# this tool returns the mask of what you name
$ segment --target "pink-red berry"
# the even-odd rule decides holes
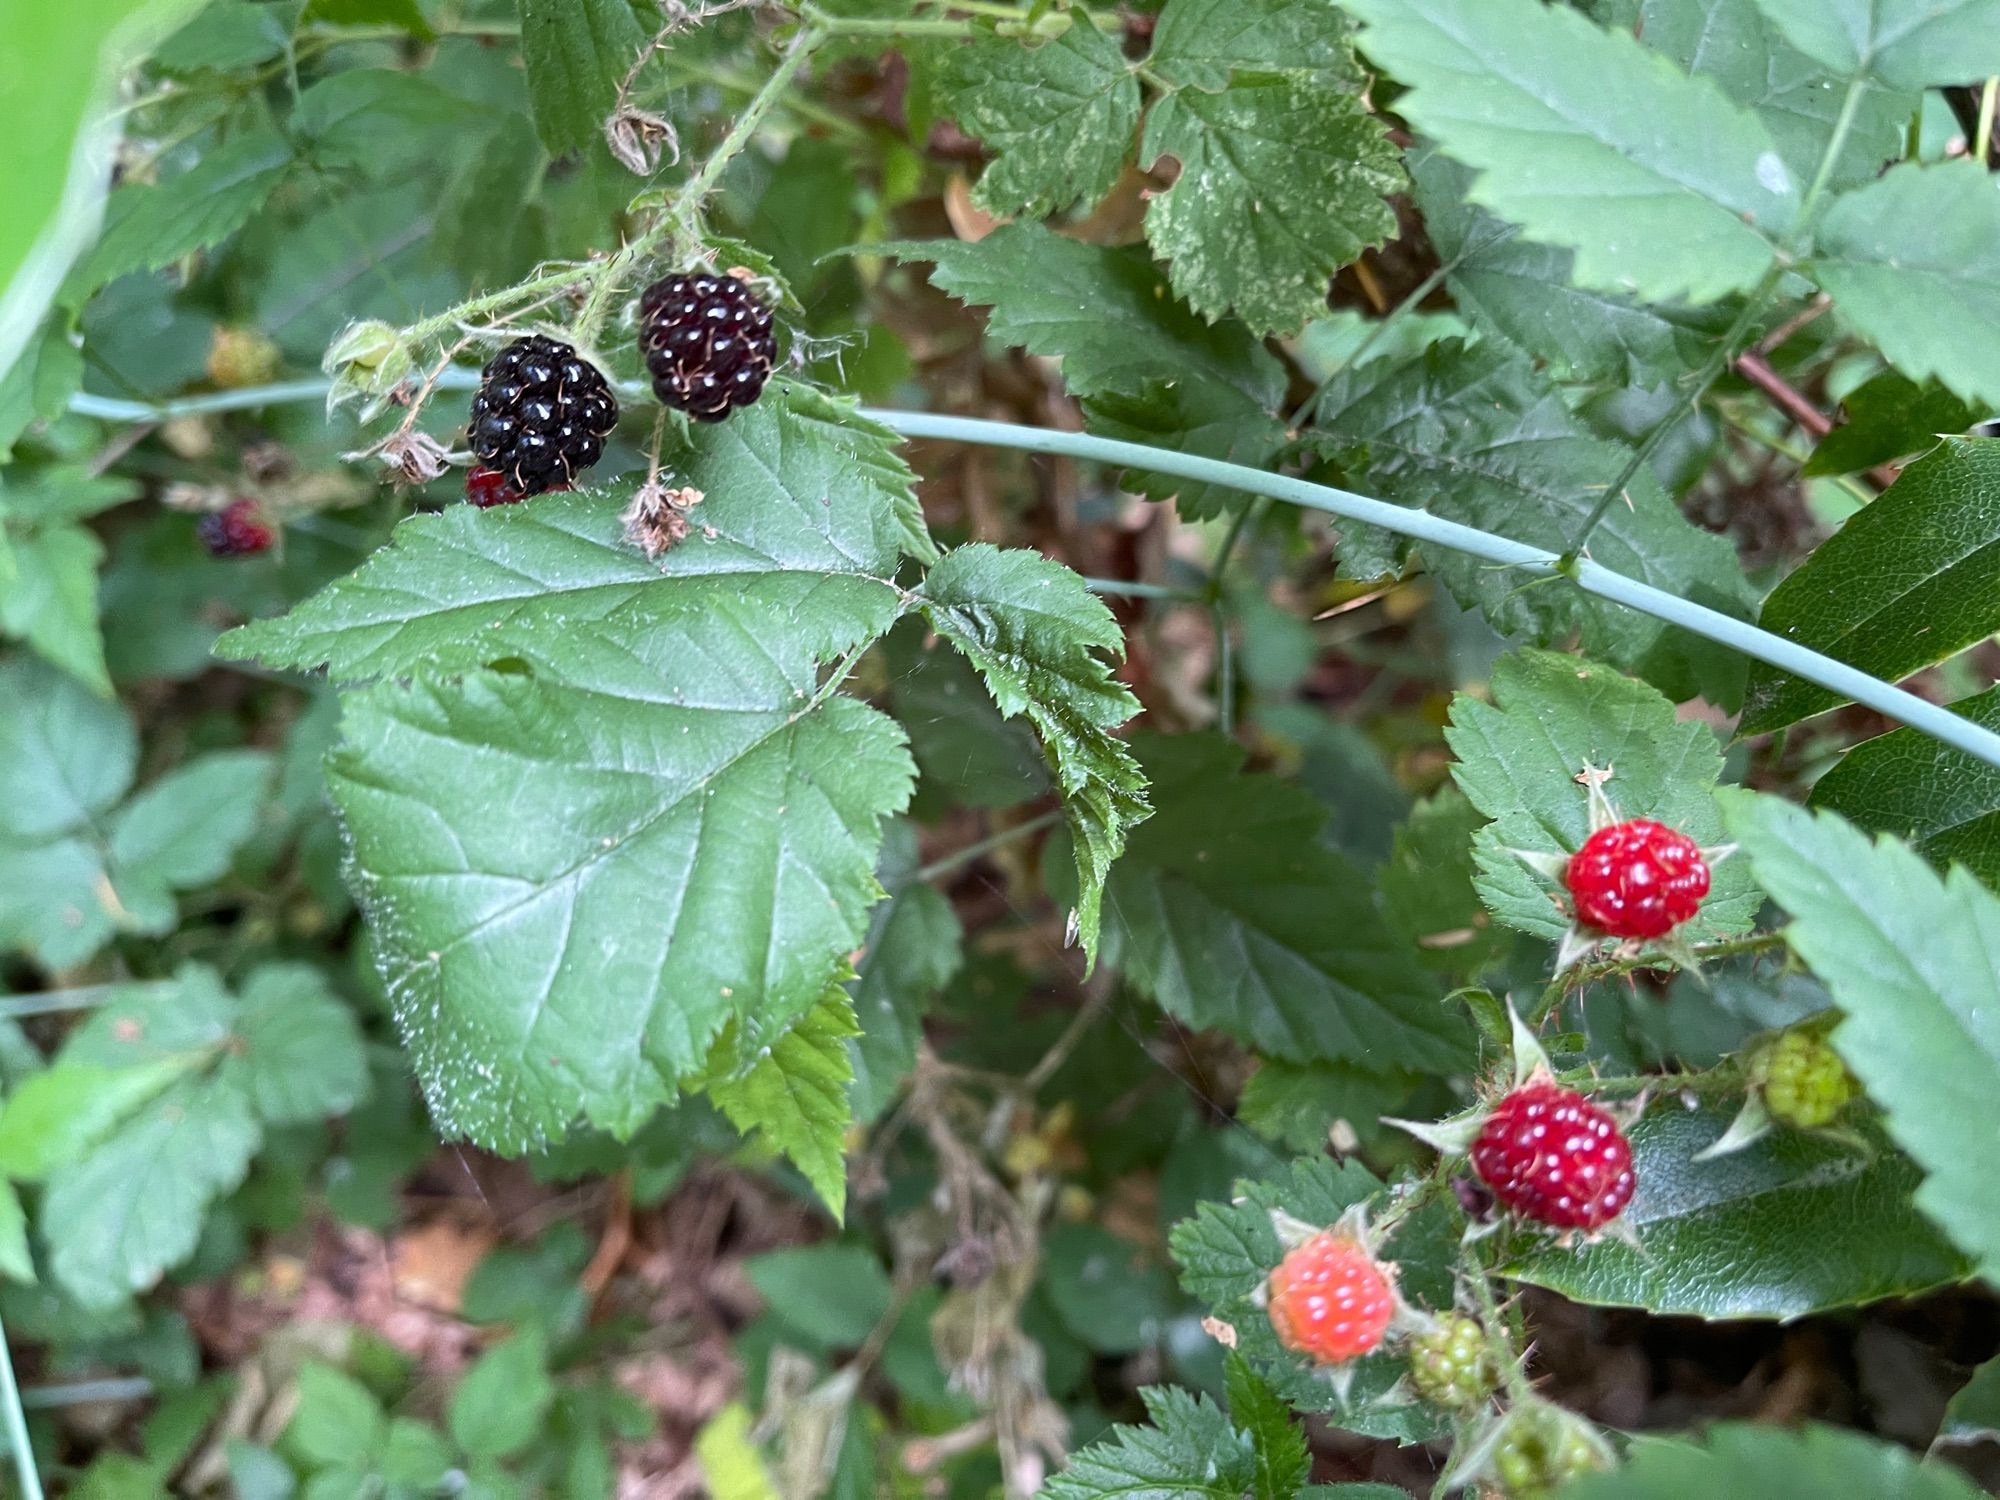
[[[255,500],[245,497],[234,500],[222,510],[203,516],[197,525],[197,535],[209,552],[216,557],[232,557],[256,555],[268,551],[276,540],[276,529]]]
[[[1281,1344],[1324,1364],[1340,1364],[1371,1352],[1380,1342],[1394,1314],[1394,1297],[1385,1274],[1356,1240],[1329,1230],[1318,1233],[1289,1251],[1271,1275],[1267,1285],[1269,1318]]]
[[[1630,1146],[1613,1118],[1580,1094],[1550,1082],[1530,1083],[1503,1098],[1483,1125],[1470,1153],[1473,1168],[1503,1206],[1529,1219],[1557,1228],[1595,1230],[1615,1218],[1631,1199],[1635,1186]]]
[[[1566,881],[1580,923],[1617,938],[1656,939],[1693,917],[1710,888],[1710,870],[1697,844],[1684,834],[1648,819],[1632,819],[1594,831],[1569,861]]]
[[[519,503],[527,497],[510,483],[506,475],[495,469],[481,465],[472,467],[466,474],[465,491],[467,502],[482,509]],[[571,488],[567,483],[551,483],[544,492],[561,492]]]

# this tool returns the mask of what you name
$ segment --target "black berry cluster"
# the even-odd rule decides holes
[[[667,276],[646,289],[640,306],[640,344],[659,400],[701,421],[715,422],[756,401],[773,371],[776,349],[773,313],[747,282],[737,277],[701,271]]]
[[[510,344],[485,365],[481,387],[472,403],[468,443],[483,463],[498,471],[521,497],[565,486],[600,458],[604,441],[619,419],[616,401],[604,376],[567,345],[538,334]]]

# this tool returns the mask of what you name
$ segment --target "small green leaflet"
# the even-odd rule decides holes
[[[1958,83],[2000,72],[2000,0],[1754,0],[1758,6],[1794,45],[1844,79],[1868,76],[1897,89],[1918,90],[1937,84]]]
[[[28,1077],[9,1095],[0,1111],[0,1175],[20,1181],[41,1181],[57,1168],[89,1152],[133,1113],[202,1061],[202,1053],[191,1051],[150,1059],[122,1069],[77,1062],[61,1063]]]
[[[980,176],[973,201],[990,214],[1039,217],[1081,203],[1093,207],[1113,185],[1128,155],[1141,104],[1139,87],[1114,39],[1097,28],[1088,15],[1078,14],[1063,35],[1031,47],[1013,39],[987,36],[950,50],[936,81],[941,103],[969,134],[987,144],[997,157]]]
[[[353,1017],[310,968],[280,965],[254,971],[240,1001],[208,969],[188,968],[169,987],[137,988],[106,1005],[70,1035],[51,1070],[96,1069],[120,1074],[173,1064],[181,1075],[127,1114],[95,1145],[53,1168],[36,1218],[52,1274],[68,1294],[88,1308],[109,1307],[148,1287],[194,1249],[210,1203],[239,1185],[268,1125],[294,1124],[348,1108],[365,1088],[365,1060]]]
[[[1569,923],[1555,891],[1510,851],[1567,855],[1589,835],[1588,795],[1577,779],[1586,767],[1613,772],[1603,789],[1621,817],[1653,818],[1710,847],[1723,843],[1722,823],[1713,798],[1723,759],[1714,733],[1699,721],[1678,721],[1673,704],[1654,689],[1601,666],[1558,654],[1524,649],[1501,659],[1493,669],[1491,704],[1464,693],[1454,698],[1446,740],[1456,757],[1453,775],[1473,805],[1492,820],[1476,835],[1477,886],[1488,907],[1501,921],[1546,939],[1559,940]],[[1762,899],[1743,860],[1727,858],[1714,867],[1711,893],[1688,928],[1696,941],[1738,934],[1750,927]]]
[[[1581,1248],[1540,1245],[1502,1265],[1506,1274],[1589,1304],[1641,1308],[1660,1315],[1715,1319],[1792,1318],[1892,1297],[1910,1296],[1963,1280],[1971,1267],[1911,1204],[1922,1173],[1870,1127],[1864,1143],[1782,1128],[1742,1150],[1703,1162],[1696,1156],[1722,1136],[1734,1113],[1734,1104],[1690,1111],[1663,1099],[1628,1130],[1639,1187],[1621,1221],[1639,1236],[1639,1249],[1609,1237]]]
[[[949,900],[934,886],[912,879],[916,864],[916,838],[911,824],[900,821],[885,838],[881,877],[892,895],[875,910],[852,992],[860,1031],[849,1043],[854,1079],[851,1097],[855,1119],[869,1124],[888,1106],[916,1061],[924,1014],[933,996],[951,982],[963,965],[963,929]]]
[[[1468,348],[1450,341],[1403,362],[1375,361],[1337,377],[1322,394],[1309,440],[1356,489],[1561,552],[1625,464],[1629,450],[1593,435],[1549,381],[1498,339]],[[1579,632],[1586,650],[1654,679],[1677,699],[1702,693],[1713,701],[1733,702],[1740,691],[1742,662],[1659,623],[1552,582],[1534,582],[1444,549],[1432,549],[1423,558],[1463,605],[1480,608],[1500,632],[1551,645]],[[1641,467],[1593,534],[1589,555],[1604,566],[1739,615],[1748,615],[1751,595],[1731,543],[1689,523],[1649,467]],[[1344,527],[1339,557],[1348,576],[1364,578],[1402,570],[1409,547],[1363,527]]]
[[[1253,1493],[1261,1499],[1271,1492],[1257,1487],[1263,1465],[1254,1435],[1235,1426],[1227,1415],[1207,1397],[1178,1387],[1150,1387],[1139,1392],[1152,1426],[1114,1426],[1109,1437],[1072,1455],[1066,1468],[1050,1479],[1041,1493],[1049,1500],[1108,1500],[1112,1497],[1157,1497],[1161,1500],[1240,1500]]]
[[[848,1044],[859,1035],[854,1006],[844,990],[834,989],[805,1017],[760,1055],[745,1062],[736,1056],[726,1037],[710,1066],[729,1070],[707,1083],[707,1094],[742,1132],[758,1131],[799,1168],[838,1220],[845,1218],[845,1133],[854,1119],[848,1096],[854,1073]]]
[[[2000,771],[1915,729],[1900,728],[1857,745],[1812,786],[1811,806],[1835,812],[1869,832],[1886,833],[1904,839],[1937,868],[1960,862],[1987,884],[2000,890]],[[2000,729],[2000,687],[1951,704],[1954,712],[1989,728]]]
[[[229,237],[263,206],[294,163],[291,145],[273,130],[251,131],[214,150],[185,175],[163,185],[134,184],[118,188],[108,201],[104,233],[66,293],[79,301],[91,291],[127,273],[164,266]]]
[[[482,1355],[465,1374],[454,1391],[448,1415],[449,1430],[459,1447],[474,1458],[504,1458],[518,1453],[538,1440],[544,1420],[558,1393],[547,1369],[548,1358],[543,1330],[531,1322]]]
[[[1848,394],[1841,402],[1843,422],[1819,442],[1801,473],[1806,476],[1850,473],[1930,448],[1939,436],[1963,434],[1979,420],[1986,408],[1972,406],[1935,383],[1920,384],[1893,370],[1885,370]]]
[[[1366,875],[1319,839],[1327,811],[1311,794],[1268,775],[1242,773],[1243,748],[1215,735],[1145,736],[1134,741],[1159,811],[1136,831],[1106,890],[1105,957],[1138,988],[1188,1025],[1221,1030],[1266,1054],[1296,1062],[1347,1060],[1377,1069],[1405,1066],[1444,1073],[1471,1060],[1473,1039],[1462,1010],[1445,1004],[1442,989],[1377,914]]]
[[[599,139],[605,117],[611,112],[620,82],[636,61],[647,39],[628,0],[518,0],[521,29],[521,48],[536,127],[551,153],[557,154],[580,149]]]
[[[1729,1423],[1708,1427],[1698,1444],[1683,1438],[1638,1438],[1626,1463],[1614,1473],[1590,1475],[1573,1481],[1561,1491],[1562,1500],[1680,1500],[1699,1495],[1705,1500],[1771,1500],[1780,1496],[1848,1496],[1870,1500],[1977,1500],[1981,1492],[1961,1472],[1945,1464],[1925,1463],[1901,1445],[1853,1432],[1813,1424],[1795,1432],[1765,1424]]]
[[[1831,813],[1813,814],[1771,797],[1738,792],[1728,797],[1727,820],[1765,889],[1794,919],[1784,932],[1789,945],[1827,985],[1844,1015],[1830,1040],[1885,1114],[1887,1132],[1929,1175],[1916,1194],[1916,1205],[1967,1253],[1988,1282],[2000,1282],[2000,1207],[1991,1191],[1986,1154],[1967,1145],[2000,1137],[2000,915],[2000,898],[1959,867],[1942,878],[1905,845],[1884,837],[1872,840]]]
[[[1791,230],[1799,205],[1800,188],[1763,125],[1706,78],[1692,78],[1624,32],[1602,30],[1573,9],[1528,0],[1349,0],[1346,8],[1366,23],[1358,42],[1363,51],[1412,91],[1398,101],[1397,110],[1454,156],[1480,172],[1473,200],[1523,227],[1528,237],[1572,249],[1579,282],[1657,301],[1678,296],[1705,303],[1755,284],[1774,263],[1777,238]]]
[[[1130,753],[1111,732],[1138,711],[1137,699],[1112,676],[1106,662],[1123,656],[1123,635],[1109,611],[1070,570],[1032,551],[1006,551],[979,543],[950,552],[929,572],[918,601],[932,627],[977,667],[1003,716],[1026,716],[1038,732],[1063,795],[1079,879],[1074,924],[1088,958],[1096,959],[1104,882],[1126,843],[1127,830],[1147,816],[1146,783]]]
[[[1808,271],[1833,297],[1845,319],[1906,375],[1919,380],[1933,377],[1958,395],[1991,408],[2000,407],[2000,196],[1989,174],[1968,159],[1933,165],[1906,163],[1837,199],[1825,217]]]
[[[1237,1350],[1293,1405],[1305,1410],[1335,1412],[1340,1426],[1372,1435],[1422,1442],[1439,1432],[1437,1412],[1418,1404],[1399,1405],[1379,1400],[1402,1377],[1403,1361],[1382,1350],[1354,1362],[1355,1379],[1344,1403],[1333,1385],[1301,1357],[1280,1347],[1261,1302],[1261,1290],[1284,1253],[1271,1217],[1276,1209],[1312,1225],[1332,1225],[1352,1205],[1369,1200],[1383,1185],[1358,1163],[1336,1163],[1323,1155],[1298,1160],[1285,1180],[1237,1184],[1230,1202],[1202,1202],[1195,1216],[1174,1226],[1170,1244],[1185,1290],[1235,1330]],[[1400,1266],[1399,1290],[1415,1304],[1438,1311],[1452,1306],[1454,1258],[1463,1221],[1457,1213],[1435,1204],[1414,1214],[1396,1228],[1382,1253]]]
[[[1393,234],[1396,220],[1384,198],[1405,186],[1397,152],[1381,123],[1352,95],[1277,75],[1240,76],[1221,94],[1184,89],[1154,104],[1140,153],[1147,162],[1173,156],[1182,168],[1172,188],[1153,196],[1146,210],[1146,236],[1155,253],[1169,262],[1174,288],[1195,310],[1213,321],[1232,311],[1255,333],[1292,332],[1324,310],[1332,274]]]
[[[1904,469],[1896,483],[1848,522],[1777,586],[1765,601],[1760,622],[1767,629],[1891,682],[1948,657],[2000,629],[2000,440],[1948,438]],[[1739,734],[1766,733],[1841,705],[1842,696],[1760,664],[1753,668]]]

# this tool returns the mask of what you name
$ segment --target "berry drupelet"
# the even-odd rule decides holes
[[[1530,1081],[1504,1097],[1483,1124],[1470,1152],[1472,1166],[1502,1205],[1528,1219],[1556,1228],[1594,1231],[1618,1216],[1631,1199],[1635,1186],[1631,1148],[1613,1118],[1580,1094],[1549,1081]]]
[[[276,541],[277,530],[257,501],[246,497],[236,499],[222,510],[203,516],[197,524],[197,536],[212,556],[220,558],[252,556],[267,552]]]
[[[472,403],[468,443],[483,464],[498,472],[520,498],[568,486],[578,473],[596,463],[619,417],[616,401],[604,376],[567,345],[538,334],[510,344],[485,365],[482,384]]]
[[[1649,819],[1632,819],[1596,829],[1569,861],[1566,881],[1580,923],[1616,938],[1657,939],[1693,917],[1710,888],[1710,869],[1699,847],[1688,836]]]
[[[1379,1345],[1395,1311],[1394,1296],[1382,1271],[1357,1241],[1330,1230],[1320,1232],[1290,1250],[1270,1276],[1267,1288],[1269,1318],[1281,1344],[1322,1364],[1340,1364],[1368,1353]]]
[[[701,421],[716,422],[757,400],[774,368],[776,345],[773,313],[747,282],[736,276],[697,272],[666,276],[646,289],[640,302],[640,345],[660,401]]]

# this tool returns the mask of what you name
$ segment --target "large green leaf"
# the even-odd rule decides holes
[[[1911,90],[1983,77],[2000,71],[2000,0],[1755,0],[1759,7],[1795,46],[1842,77],[1870,76],[1893,88]]]
[[[1411,91],[1397,101],[1398,112],[1481,175],[1472,189],[1474,200],[1523,227],[1528,236],[1573,250],[1578,281],[1655,300],[1681,296],[1700,303],[1755,284],[1774,263],[1776,238],[1790,231],[1798,209],[1799,186],[1766,128],[1707,78],[1691,78],[1626,32],[1602,30],[1573,9],[1525,0],[1349,0],[1346,8],[1365,22],[1360,48]]]
[[[605,118],[611,111],[620,81],[631,68],[647,39],[628,0],[518,0],[521,29],[521,49],[536,126],[545,145],[553,154],[577,150],[600,138]]]
[[[1137,700],[1112,675],[1106,662],[1123,656],[1123,635],[1109,611],[1075,573],[1032,551],[1004,551],[980,543],[947,553],[926,578],[918,603],[935,631],[965,655],[983,678],[1003,716],[1025,716],[1037,729],[1063,797],[1078,873],[1075,927],[1088,957],[1096,957],[1104,881],[1126,843],[1127,830],[1148,815],[1144,778],[1123,743],[1111,733],[1138,710]]]
[[[1171,0],[1160,13],[1147,69],[1170,84],[1215,92],[1225,89],[1236,72],[1283,74],[1327,88],[1357,89],[1365,79],[1348,43],[1353,24],[1337,8],[1295,4],[1292,0]]]
[[[2000,405],[2000,190],[1979,164],[1962,160],[1935,165],[1905,164],[1835,200],[1822,225],[1809,273],[1831,294],[1844,318],[1906,375],[1919,379],[1933,377],[1957,394],[1991,407]]]
[[[1890,1297],[1909,1296],[1966,1278],[1971,1267],[1923,1218],[1911,1201],[1922,1173],[1871,1129],[1866,1144],[1790,1130],[1776,1131],[1744,1149],[1705,1162],[1695,1157],[1724,1134],[1735,1111],[1719,1104],[1692,1111],[1663,1100],[1629,1129],[1638,1188],[1621,1221],[1639,1236],[1637,1248],[1610,1237],[1582,1248],[1541,1246],[1506,1263],[1506,1273],[1585,1303],[1642,1308],[1657,1314],[1715,1319],[1791,1318]]]
[[[1220,94],[1185,88],[1156,102],[1147,120],[1142,159],[1175,158],[1181,170],[1172,187],[1150,198],[1145,229],[1153,250],[1169,262],[1174,288],[1195,310],[1212,320],[1232,311],[1256,333],[1291,332],[1324,310],[1333,273],[1395,231],[1395,217],[1384,198],[1405,186],[1398,153],[1381,125],[1354,93],[1283,75],[1240,75]]]
[[[1546,378],[1496,339],[1470,347],[1448,342],[1402,362],[1374,361],[1333,380],[1319,402],[1312,441],[1354,488],[1557,552],[1565,548],[1630,456],[1623,447],[1593,435]],[[1502,633],[1552,645],[1580,632],[1586,650],[1655,679],[1677,698],[1704,692],[1713,700],[1732,701],[1742,664],[1631,610],[1597,601],[1559,582],[1536,583],[1440,547],[1424,551],[1424,562],[1468,608],[1477,606]],[[1748,613],[1749,593],[1731,544],[1688,523],[1649,467],[1642,467],[1591,536],[1590,555],[1608,568],[1737,614]],[[1350,577],[1400,569],[1410,553],[1407,544],[1361,528],[1345,530],[1341,558]]]
[[[1772,1425],[1720,1424],[1706,1429],[1699,1444],[1680,1438],[1640,1438],[1626,1463],[1613,1473],[1591,1475],[1573,1481],[1560,1491],[1561,1500],[1681,1500],[1696,1494],[1707,1500],[1775,1500],[1779,1497],[1848,1496],[1870,1500],[1974,1500],[1981,1493],[1963,1474],[1947,1465],[1921,1462],[1907,1448],[1864,1434],[1815,1425],[1793,1432]]]
[[[1440,987],[1376,912],[1366,874],[1320,840],[1326,810],[1306,792],[1266,775],[1242,773],[1245,751],[1218,736],[1142,737],[1136,744],[1159,810],[1135,832],[1106,889],[1105,959],[1169,1012],[1193,1026],[1223,1030],[1268,1055],[1293,1061],[1354,1060],[1379,1069],[1401,1066],[1444,1073],[1472,1056],[1471,1028],[1462,1009],[1444,1004]]]
[[[1961,867],[1942,878],[1905,845],[1888,838],[1871,839],[1830,813],[1815,815],[1771,797],[1737,793],[1728,801],[1728,822],[1765,889],[1793,916],[1785,940],[1827,985],[1844,1016],[1830,1041],[1886,1114],[1888,1134],[1929,1174],[1916,1196],[1917,1206],[1967,1253],[1987,1280],[2000,1282],[2000,1212],[1983,1152],[1967,1147],[2000,1135],[2000,899]]]
[[[1061,36],[1030,47],[1010,38],[984,37],[951,50],[936,81],[942,104],[966,132],[987,144],[996,156],[975,185],[974,201],[991,214],[1041,216],[1081,202],[1092,207],[1112,187],[1128,154],[1140,111],[1140,89],[1114,39],[1094,26],[1088,16],[1079,16]]]
[[[1672,704],[1657,691],[1600,666],[1545,651],[1520,651],[1502,659],[1493,671],[1491,704],[1464,693],[1454,699],[1446,739],[1457,759],[1452,773],[1471,802],[1491,820],[1475,839],[1480,894],[1501,921],[1551,940],[1561,937],[1568,923],[1551,887],[1537,879],[1512,850],[1549,854],[1573,853],[1590,832],[1587,796],[1577,779],[1586,768],[1613,772],[1603,790],[1622,816],[1654,818],[1708,846],[1724,841],[1713,792],[1723,764],[1715,734],[1699,721],[1678,721]],[[1750,926],[1761,900],[1742,860],[1726,860],[1714,868],[1711,893],[1687,930],[1697,939],[1735,934]]]
[[[1766,629],[1890,681],[1939,661],[2000,629],[2000,440],[1951,438],[1908,466],[1894,485],[1851,519],[1779,585],[1765,601],[1760,621]],[[1842,704],[1842,695],[1760,665],[1753,669],[1740,734],[1766,733]]]
[[[1904,727],[1866,741],[1850,750],[1812,789],[1811,804],[1840,814],[1865,830],[1903,838],[1937,867],[1960,862],[1989,885],[2000,889],[2000,770],[1917,730]],[[1954,703],[1953,711],[1989,728],[2000,729],[2000,687]]]
[[[1382,1350],[1353,1363],[1353,1385],[1344,1397],[1319,1369],[1279,1345],[1262,1302],[1263,1287],[1284,1253],[1272,1216],[1275,1210],[1312,1225],[1332,1225],[1352,1205],[1372,1198],[1382,1186],[1364,1167],[1319,1156],[1298,1160],[1286,1180],[1238,1184],[1229,1202],[1202,1202],[1196,1215],[1175,1225],[1170,1240],[1185,1290],[1236,1330],[1236,1348],[1297,1407],[1337,1413],[1339,1426],[1374,1435],[1419,1442],[1438,1432],[1437,1413],[1419,1404],[1399,1405],[1378,1400],[1402,1377],[1403,1361]],[[1400,1267],[1399,1291],[1420,1307],[1443,1311],[1453,1305],[1453,1266],[1462,1219],[1436,1204],[1402,1221],[1382,1252]]]
[[[0,376],[6,373],[28,341],[70,265],[94,232],[109,176],[113,123],[99,112],[108,83],[118,67],[140,53],[198,8],[201,0],[83,0],[54,6],[42,0],[0,0],[0,30],[12,61],[0,78],[0,130],[9,142],[8,211],[0,231]]]

